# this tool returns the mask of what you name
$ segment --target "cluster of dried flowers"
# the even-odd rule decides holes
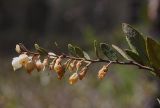
[[[21,68],[25,69],[27,72],[28,73],[30,74],[35,70],[39,71],[37,72],[43,71],[48,67],[51,71],[52,72],[56,72],[57,74],[58,79],[62,79],[66,71],[70,72],[72,74],[69,78],[69,83],[72,84],[76,83],[78,80],[82,80],[85,76],[88,70],[89,65],[93,62],[86,60],[82,58],[67,58],[63,55],[61,55],[59,56],[51,52],[50,51],[42,62],[40,58],[41,57],[40,53],[35,53],[27,51],[29,50],[23,51],[24,50],[21,46],[17,44],[16,47],[16,52],[20,54],[18,57],[14,57],[12,61],[12,65],[14,70],[15,71]],[[99,79],[103,79],[107,73],[109,64],[104,66],[101,68],[98,73],[98,77]]]

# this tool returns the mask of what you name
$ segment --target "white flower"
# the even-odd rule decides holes
[[[14,70],[15,71],[23,66],[29,62],[30,58],[29,59],[28,55],[24,54],[22,54],[18,57],[14,57],[12,61],[12,65]]]
[[[12,61],[12,65],[14,70],[15,71],[20,68],[22,67],[22,63],[21,65],[20,62],[18,61],[20,61],[19,57],[14,57]]]
[[[20,64],[24,65],[29,62],[29,60],[32,58],[28,57],[29,56],[25,54],[21,54],[19,57],[19,60]]]

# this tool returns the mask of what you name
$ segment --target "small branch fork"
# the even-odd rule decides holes
[[[86,62],[88,62],[88,66],[89,66],[94,63],[100,63],[101,62],[113,64],[126,65],[131,65],[136,66],[140,69],[142,69],[155,72],[157,75],[160,76],[158,72],[156,72],[155,71],[153,68],[146,66],[140,64],[134,61],[123,62],[121,61],[114,61],[102,59],[94,59],[96,60],[92,59],[81,58],[70,56],[65,54],[59,55],[50,55],[48,52],[48,58],[51,58],[51,56],[57,58],[61,56],[63,58],[75,60],[82,60]],[[22,51],[22,52],[26,52],[27,54],[36,55],[40,55],[40,53],[34,52],[29,51],[24,45],[20,43],[19,45]]]

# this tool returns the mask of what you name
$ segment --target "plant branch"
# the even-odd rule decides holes
[[[102,59],[91,59],[81,58],[70,56],[65,54],[61,55],[49,55],[49,54],[48,52],[48,56],[49,58],[53,57],[57,58],[60,57],[68,59],[77,60],[82,60],[89,63],[89,65],[88,66],[94,63],[101,63],[99,62],[109,63],[123,65],[131,65],[136,66],[140,69],[142,69],[155,72],[156,71],[152,68],[147,66],[145,66],[134,61],[122,62],[124,61],[114,61]],[[23,51],[29,53],[27,54],[32,54],[33,56],[33,54],[37,55],[41,55],[40,54],[36,52],[37,53],[32,52],[25,48],[23,48],[25,47],[21,44],[20,46],[23,46],[21,49],[23,49]],[[160,74],[156,72],[157,75],[160,76]]]

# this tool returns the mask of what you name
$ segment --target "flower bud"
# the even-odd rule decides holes
[[[29,74],[31,74],[31,73],[35,68],[35,63],[34,65],[33,61],[30,61],[24,65],[24,67]]]
[[[17,44],[15,49],[17,53],[21,53],[21,50],[19,45]]]
[[[104,66],[99,70],[98,75],[99,80],[100,79],[103,79],[106,75],[108,70],[108,66]]]
[[[85,67],[81,69],[79,73],[79,79],[82,80],[85,76],[87,72],[88,69],[89,68]]]
[[[78,80],[79,78],[77,73],[73,73],[69,78],[69,83],[71,84],[75,84]]]

